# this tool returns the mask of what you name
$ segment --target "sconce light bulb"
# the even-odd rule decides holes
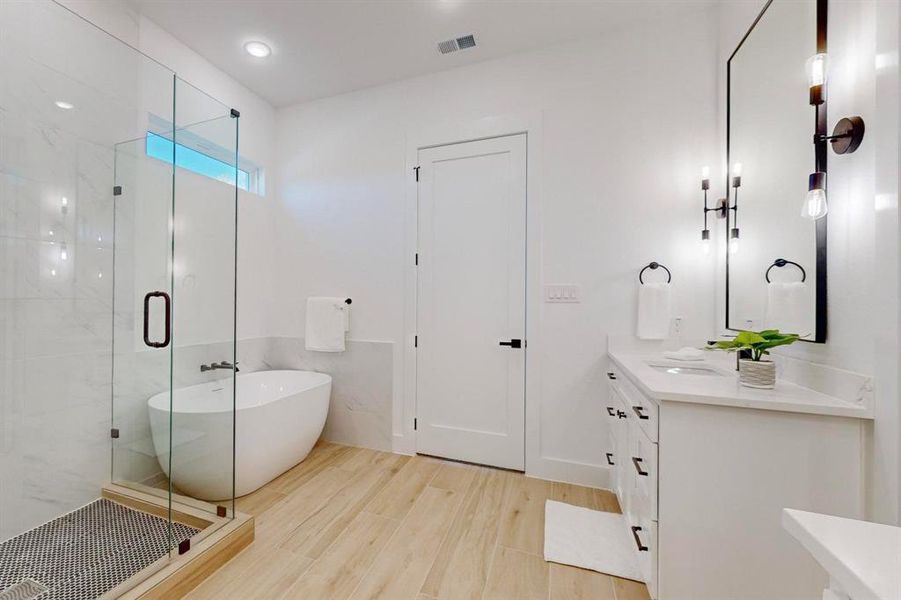
[[[56,276],[56,271],[55,269],[51,269],[50,272],[51,276]]]
[[[701,244],[702,253],[706,256],[710,254],[710,247],[711,245],[708,237],[704,239],[702,239]]]
[[[710,171],[710,170],[709,166],[703,166],[701,170],[701,175],[702,179],[709,179]]]
[[[824,85],[827,80],[828,58],[826,53],[820,53],[809,58],[806,63],[806,67],[809,87]]]
[[[825,216],[828,211],[828,207],[825,190],[819,189],[809,190],[802,206],[801,216],[811,220],[816,220]]]
[[[733,168],[733,173],[732,171],[733,176],[738,176],[739,178],[742,174],[742,171],[743,167],[742,163],[734,163]]]
[[[64,243],[60,248],[60,259],[64,261],[68,260],[68,254],[67,247]]]
[[[63,207],[67,207],[68,205],[68,201],[67,197],[63,196],[61,199],[61,204]]]
[[[734,255],[738,252],[739,246],[739,240],[738,238],[734,238],[730,240],[729,245],[729,253]]]
[[[826,172],[814,172],[809,177],[809,181],[808,192],[802,205],[801,216],[808,219],[816,220],[826,215],[828,211],[828,207],[826,193]]]

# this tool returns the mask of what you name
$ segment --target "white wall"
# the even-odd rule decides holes
[[[888,522],[900,522],[901,476],[899,397],[898,284],[898,3],[868,0],[850,2],[833,0],[829,4],[828,50],[830,58],[827,130],[844,116],[859,115],[865,119],[867,134],[862,146],[853,155],[828,155],[828,340],[826,344],[797,344],[779,352],[788,356],[858,372],[876,377],[876,419],[869,431],[867,498],[868,518]],[[720,5],[719,90],[720,147],[725,149],[725,62],[765,2],[754,2],[724,3]],[[718,328],[723,329],[722,271],[718,272]]]
[[[667,23],[657,23],[591,40],[522,54],[279,110],[277,116],[279,260],[273,265],[286,276],[277,281],[275,318],[281,335],[303,336],[303,299],[310,295],[348,295],[354,298],[351,338],[395,342],[394,420],[395,448],[413,450],[410,430],[413,414],[405,413],[401,379],[404,336],[404,269],[412,258],[404,253],[404,198],[411,171],[404,158],[409,137],[428,126],[513,114],[541,114],[543,147],[529,147],[539,158],[544,187],[530,192],[541,203],[542,229],[541,261],[543,282],[580,284],[583,296],[581,304],[542,305],[540,331],[543,347],[528,349],[541,354],[541,396],[527,401],[540,403],[538,430],[543,475],[602,484],[607,476],[601,462],[605,426],[601,413],[607,335],[634,333],[638,270],[653,259],[673,270],[677,309],[685,335],[702,339],[714,333],[712,260],[700,252],[701,206],[698,169],[715,158],[716,113],[714,14],[698,13]]]

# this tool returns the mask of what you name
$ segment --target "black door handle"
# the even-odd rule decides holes
[[[162,348],[168,346],[171,340],[171,301],[170,297],[167,293],[159,291],[154,291],[146,294],[144,298],[143,307],[143,337],[145,345],[154,348]],[[164,299],[165,310],[164,339],[162,342],[154,342],[149,339],[149,309],[150,299],[155,297],[160,297]]]
[[[512,348],[516,348],[517,349],[522,347],[522,340],[518,339],[512,339],[507,342],[499,342],[499,345],[504,346],[508,346]]]

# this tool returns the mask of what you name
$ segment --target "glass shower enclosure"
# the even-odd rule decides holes
[[[90,597],[111,591],[96,587],[99,579],[122,585],[110,572],[145,577],[187,548],[200,526],[182,523],[180,506],[209,516],[209,528],[219,527],[234,516],[234,414],[236,253],[239,113],[179,78],[176,73],[50,0],[0,2],[0,592],[29,581],[61,595],[79,586]],[[135,518],[122,500],[139,500],[152,508]],[[81,557],[54,564],[51,556]],[[191,490],[206,490],[200,499]]]

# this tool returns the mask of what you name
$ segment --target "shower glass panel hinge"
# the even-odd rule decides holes
[[[113,187],[113,195],[116,196],[120,196],[122,193],[122,186],[117,185]]]
[[[111,438],[116,439],[120,438],[120,432],[118,428],[111,428],[110,435],[111,433]]]

